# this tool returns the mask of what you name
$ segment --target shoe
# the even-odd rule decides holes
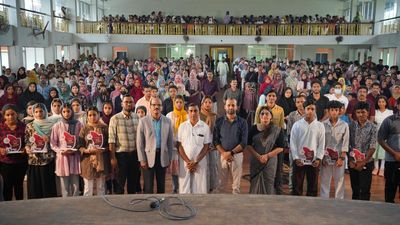
[[[380,170],[379,171],[379,176],[384,177],[384,170],[382,169]]]
[[[372,175],[377,175],[379,170],[375,168],[372,172]]]

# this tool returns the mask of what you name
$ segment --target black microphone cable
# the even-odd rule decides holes
[[[114,208],[126,211],[133,212],[148,212],[158,210],[159,214],[163,217],[170,220],[188,220],[195,217],[197,213],[195,209],[188,203],[179,197],[168,197],[160,198],[152,196],[145,198],[132,199],[128,204],[128,207],[119,206],[115,204],[111,201],[104,195],[102,195],[104,202]],[[186,212],[183,213],[177,213],[171,212],[172,208],[178,208],[174,211],[182,210]],[[147,207],[143,207],[143,202],[151,202]],[[138,206],[141,205],[141,207]]]

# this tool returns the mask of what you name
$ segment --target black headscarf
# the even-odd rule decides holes
[[[36,83],[32,82],[30,83],[29,83],[28,87],[18,98],[18,106],[20,111],[23,110],[27,109],[26,108],[27,103],[31,101],[35,101],[37,103],[45,103],[44,97],[37,91],[37,87]],[[35,91],[33,92],[29,91],[29,86],[31,85],[34,84],[35,86]]]
[[[296,110],[296,107],[293,95],[293,91],[290,87],[286,87],[288,88],[285,88],[282,94],[278,100],[277,103],[277,105],[281,106],[284,110],[284,115],[285,117],[289,115],[292,112]],[[286,98],[285,96],[285,92],[288,90],[291,90],[292,94],[290,98]]]

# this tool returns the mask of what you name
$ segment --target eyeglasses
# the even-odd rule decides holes
[[[271,113],[267,112],[262,112],[261,111],[260,116],[269,115]]]
[[[160,104],[151,104],[151,106],[156,106],[160,107],[162,105]]]

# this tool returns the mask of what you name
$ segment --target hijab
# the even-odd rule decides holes
[[[75,131],[76,125],[78,122],[79,121],[75,119],[73,110],[72,109],[72,108],[65,106],[61,109],[68,108],[70,111],[71,109],[71,114],[70,118],[66,118],[62,115],[61,121],[66,124],[68,124],[68,133],[72,135],[75,135]]]
[[[180,110],[177,109],[175,104],[174,102],[174,107],[173,112],[175,117],[174,134],[177,134],[178,130],[179,127],[181,123],[185,122],[187,119],[187,113],[184,109],[184,107]]]
[[[34,113],[36,108],[40,108],[43,110],[44,118],[40,119],[36,118],[35,117],[32,123],[33,127],[37,133],[41,136],[47,135],[45,136],[50,136],[51,132],[51,130],[56,121],[48,118],[48,113],[46,107],[43,103],[37,103],[32,107],[33,115]]]
[[[209,127],[211,131],[212,133],[213,131],[216,119],[216,113],[212,112],[212,109],[208,110],[206,110],[203,104],[204,100],[203,98],[203,101],[201,105],[201,111],[200,109],[202,115],[206,116],[206,118],[205,122]]]
[[[288,87],[286,88],[285,88],[282,94],[278,100],[277,103],[277,105],[281,106],[284,110],[284,115],[285,117],[291,113],[289,112],[292,112],[296,110],[296,107],[293,95],[293,91],[292,88]],[[286,98],[285,93],[287,90],[291,90],[292,94],[289,98]]]

